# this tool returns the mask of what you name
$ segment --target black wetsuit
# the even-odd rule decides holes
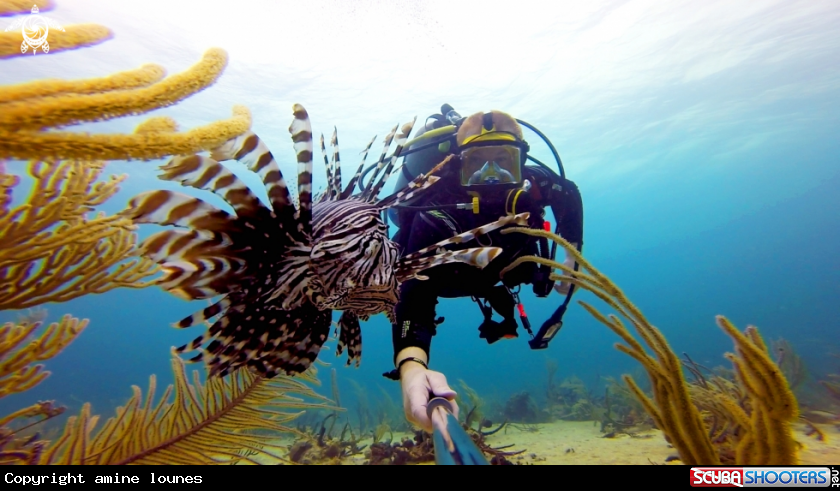
[[[396,322],[392,327],[394,356],[407,347],[419,347],[429,355],[431,340],[436,331],[436,318],[435,307],[439,298],[474,297],[487,300],[504,319],[499,325],[485,332],[485,323],[480,327],[481,337],[492,343],[500,333],[489,332],[501,328],[503,334],[515,334],[517,325],[514,316],[514,302],[505,288],[531,283],[538,268],[534,262],[526,262],[506,274],[501,285],[495,286],[500,280],[500,271],[518,257],[525,255],[536,255],[538,251],[538,239],[532,236],[517,233],[501,235],[498,229],[480,240],[448,247],[448,249],[461,249],[483,246],[498,246],[504,250],[484,270],[460,262],[437,266],[423,272],[427,280],[410,280],[401,285],[399,302],[396,308]],[[556,177],[552,179],[540,168],[525,166],[522,176],[535,184],[529,193],[522,193],[517,201],[515,213],[530,212],[529,227],[543,229],[544,207],[551,206],[558,217],[560,235],[570,242],[580,244],[582,237],[582,206],[579,191],[573,182]],[[477,215],[471,210],[443,209],[408,213],[401,216],[401,227],[393,240],[400,245],[403,254],[408,254],[476,227],[492,222],[505,215],[505,193],[496,205],[482,205]],[[442,205],[469,202],[470,198],[459,184],[457,177],[444,176],[441,182],[435,185],[433,193],[416,206]]]

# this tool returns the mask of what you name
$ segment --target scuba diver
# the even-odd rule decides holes
[[[406,144],[397,190],[450,155],[455,159],[443,167],[440,180],[429,193],[389,211],[389,218],[399,228],[392,240],[407,254],[507,215],[529,212],[528,227],[550,231],[550,224],[545,219],[545,207],[551,208],[556,224],[554,231],[580,250],[582,246],[583,224],[582,200],[576,185],[566,178],[558,153],[549,140],[536,128],[501,111],[479,112],[463,119],[449,104],[443,104],[440,114],[430,116],[416,137]],[[461,263],[439,265],[424,272],[425,280],[411,279],[401,286],[392,329],[395,369],[382,375],[401,382],[405,414],[409,421],[430,432],[433,426],[426,410],[430,400],[437,397],[451,400],[456,418],[455,393],[448,385],[444,374],[428,369],[431,340],[443,318],[436,318],[435,307],[439,298],[471,297],[478,305],[483,317],[479,330],[480,337],[489,343],[518,337],[515,310],[530,337],[529,344],[532,349],[545,349],[562,325],[562,317],[574,291],[574,286],[556,283],[548,278],[552,268],[528,261],[500,277],[500,271],[519,257],[530,254],[554,260],[556,244],[549,248],[547,239],[517,233],[501,235],[498,230],[477,238],[480,245],[501,247],[503,251],[483,269]],[[518,295],[522,284],[530,284],[537,297],[546,297],[553,290],[566,297],[535,335]],[[529,128],[546,142],[556,161],[559,173],[529,154],[530,148],[523,135],[522,126]],[[566,257],[565,265],[577,269],[573,259]],[[451,249],[477,246],[472,242],[468,245],[449,245]],[[493,320],[494,310],[503,320]]]

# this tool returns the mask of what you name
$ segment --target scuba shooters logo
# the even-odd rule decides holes
[[[836,477],[838,472],[837,468],[799,466],[801,467],[691,467],[690,472],[690,486],[695,487],[839,487]]]
[[[44,53],[48,53],[50,48],[47,40],[50,28],[56,29],[65,32],[65,29],[55,21],[47,17],[40,15],[37,5],[34,5],[31,10],[31,15],[17,19],[9,26],[4,30],[7,32],[20,29],[23,39],[20,49],[22,53],[26,53],[31,47],[33,55],[37,53],[38,48],[41,48]]]

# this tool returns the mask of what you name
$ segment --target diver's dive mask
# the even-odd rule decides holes
[[[461,184],[466,187],[505,184],[519,184],[522,180],[522,173],[523,151],[521,142],[505,140],[494,140],[488,141],[476,142],[462,149],[460,154],[461,160],[461,170],[460,174]]]

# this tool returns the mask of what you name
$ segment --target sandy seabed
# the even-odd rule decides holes
[[[597,422],[556,421],[552,423],[533,425],[516,425],[510,426],[487,438],[486,442],[493,447],[512,446],[504,451],[524,451],[519,455],[508,457],[509,461],[515,464],[536,465],[575,465],[596,464],[641,465],[664,464],[669,457],[677,455],[676,451],[667,443],[659,430],[651,430],[639,433],[635,436],[620,434],[612,438],[605,438]],[[795,437],[803,446],[800,455],[802,465],[828,465],[840,462],[840,430],[830,425],[818,425],[827,438],[824,442],[805,434],[805,425],[796,425]],[[362,454],[342,459],[341,465],[362,465],[366,460]],[[412,435],[394,433],[394,439],[411,438]],[[278,463],[257,457],[262,463],[273,464]],[[360,441],[359,445],[367,445],[371,443],[369,439]],[[290,445],[292,441],[285,441],[284,445]],[[671,464],[681,464],[678,460]]]
[[[676,451],[667,443],[659,430],[652,430],[640,433],[635,438],[622,433],[613,438],[604,438],[598,423],[588,422],[558,421],[553,423],[536,425],[537,432],[523,431],[512,427],[505,435],[504,430],[487,440],[494,447],[510,444],[514,444],[511,450],[527,449],[522,455],[508,459],[515,463],[542,465],[587,464],[663,464],[669,456],[677,456]],[[795,439],[805,445],[800,454],[802,465],[824,465],[840,462],[840,431],[829,426],[820,426],[828,440],[821,442],[804,434],[805,426],[796,426]]]

